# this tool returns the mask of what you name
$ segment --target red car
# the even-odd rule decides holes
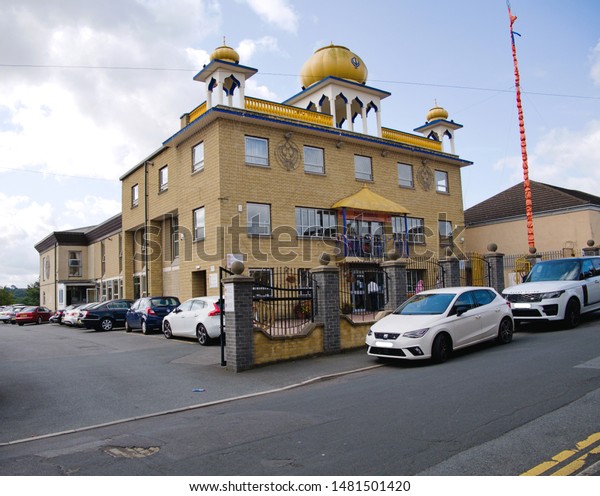
[[[43,322],[48,322],[52,314],[51,310],[45,307],[39,306],[30,306],[22,309],[16,313],[15,318],[17,324],[21,326],[27,323],[31,323],[40,324]]]

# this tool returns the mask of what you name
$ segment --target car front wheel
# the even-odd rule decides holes
[[[100,326],[103,331],[110,331],[112,330],[114,325],[112,320],[109,318],[103,318],[100,323]]]
[[[581,318],[580,313],[580,305],[578,299],[572,298],[568,303],[565,312],[564,320],[564,324],[567,329],[572,329],[578,326]]]
[[[511,342],[513,337],[513,331],[514,331],[512,322],[510,318],[504,317],[499,326],[498,335],[496,341],[501,344],[507,344]]]
[[[197,337],[199,344],[203,346],[207,346],[209,344],[210,338],[204,325],[200,324],[199,324],[197,328]]]
[[[432,358],[434,362],[438,363],[442,363],[448,360],[452,349],[451,340],[447,334],[439,334],[435,339],[432,346]]]

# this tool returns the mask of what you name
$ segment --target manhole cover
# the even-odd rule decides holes
[[[110,447],[104,448],[104,451],[110,455],[115,458],[143,458],[154,455],[156,453],[161,449],[158,447],[114,447]]]

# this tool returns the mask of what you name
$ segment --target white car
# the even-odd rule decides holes
[[[600,257],[571,257],[562,259],[542,261],[535,264],[523,283],[505,289],[502,294],[510,303],[516,326],[525,322],[544,321],[562,321],[564,326],[568,328],[574,328],[579,324],[581,314],[591,312],[600,309]]]
[[[209,344],[211,340],[220,336],[220,320],[221,306],[219,302],[219,297],[213,296],[191,298],[180,305],[163,318],[162,331],[166,338],[170,338],[176,336],[194,338],[198,340],[199,344],[205,346]]]
[[[413,296],[394,311],[374,324],[366,336],[367,353],[372,356],[403,359],[431,359],[439,363],[446,361],[453,350],[465,347],[489,340],[495,340],[505,345],[513,340],[513,318],[508,304],[494,289],[482,287],[456,287],[423,291]]]

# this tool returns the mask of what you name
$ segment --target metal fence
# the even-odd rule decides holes
[[[340,298],[340,310],[343,315],[347,315],[353,320],[374,320],[376,314],[385,307],[389,297],[388,290],[387,276],[381,267],[371,265],[365,266],[343,265],[340,268],[339,284]]]
[[[475,253],[467,253],[464,259],[460,260],[460,272],[461,286],[491,286],[491,265],[481,254]]]
[[[254,325],[258,327],[271,336],[287,336],[300,334],[307,323],[314,322],[314,317],[316,310],[315,283],[309,269],[294,269],[286,267],[276,268],[249,269],[249,274],[254,278],[253,293],[253,307]]]
[[[432,258],[420,257],[416,257],[411,259],[407,266],[407,283],[406,292],[408,297],[425,290],[445,287],[445,272],[443,267],[436,258]]]

